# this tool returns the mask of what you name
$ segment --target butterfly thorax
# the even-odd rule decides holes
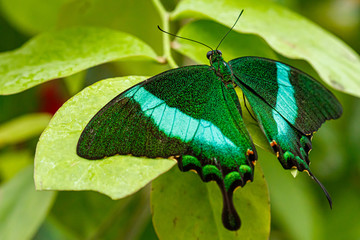
[[[207,56],[210,61],[211,66],[217,76],[221,78],[225,85],[227,85],[231,83],[233,84],[234,83],[232,70],[231,69],[228,63],[224,61],[223,57],[222,59],[222,54],[220,50],[212,50],[207,53]]]

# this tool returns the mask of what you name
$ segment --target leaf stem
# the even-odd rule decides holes
[[[168,32],[169,32],[170,26],[169,28],[170,15],[163,6],[160,1],[161,0],[152,0],[153,3],[155,7],[158,11],[162,22],[162,24],[161,28]],[[163,56],[167,61],[169,65],[173,68],[177,68],[178,66],[172,56],[171,51],[170,40],[170,36],[167,34],[163,34]]]

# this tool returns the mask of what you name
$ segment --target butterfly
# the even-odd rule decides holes
[[[257,57],[240,57],[225,63],[218,44],[217,48],[206,53],[211,65],[197,65],[181,67],[163,72],[144,81],[122,92],[108,103],[92,118],[83,131],[77,144],[77,155],[87,159],[101,159],[118,154],[123,155],[144,156],[150,158],[175,158],[181,171],[195,170],[204,182],[216,181],[221,191],[223,198],[222,222],[228,230],[238,230],[242,224],[235,209],[232,198],[234,190],[238,187],[242,187],[249,181],[253,181],[255,163],[257,159],[256,150],[242,117],[242,110],[235,88],[240,88],[251,107],[253,116],[257,121],[283,168],[288,169],[295,168],[300,171],[306,171],[321,187],[326,195],[331,207],[331,199],[325,188],[310,171],[309,153],[312,147],[311,141],[313,134],[326,120],[339,118],[342,113],[341,105],[334,95],[321,84],[305,73],[284,63],[269,59]]]

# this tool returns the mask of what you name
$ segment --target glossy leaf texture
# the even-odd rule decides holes
[[[360,95],[360,58],[358,54],[338,38],[322,29],[305,18],[289,10],[269,1],[256,1],[246,0],[242,1],[220,0],[185,0],[180,2],[175,10],[172,14],[172,18],[179,19],[189,17],[209,18],[226,26],[231,27],[242,9],[245,9],[244,13],[235,27],[234,30],[239,32],[256,34],[263,38],[275,51],[289,58],[302,59],[308,61],[326,83],[336,89],[359,97]]]
[[[183,173],[176,167],[153,181],[152,186],[151,202],[153,215],[153,221],[155,229],[160,239],[232,239],[268,239],[270,228],[270,209],[267,185],[261,168],[258,164],[255,170],[255,175],[254,182],[248,184],[243,188],[239,188],[235,191],[234,198],[234,203],[242,221],[242,225],[239,231],[232,232],[225,229],[221,221],[222,201],[222,196],[215,182],[203,183],[195,173],[191,172]]]
[[[104,28],[88,27],[75,27],[63,30],[44,33],[39,35],[29,41],[20,48],[16,50],[0,54],[0,94],[6,95],[20,92],[34,86],[53,79],[68,76],[86,69],[106,62],[118,60],[123,58],[134,57],[156,58],[156,55],[150,47],[136,38],[128,34]]]
[[[155,51],[161,51],[162,49],[160,43],[162,40],[162,34],[158,31],[157,26],[161,21],[160,17],[152,3],[152,1],[146,0],[129,1],[123,0],[102,0],[80,1],[67,1],[60,10],[58,25],[61,28],[66,28],[81,25],[94,25],[100,27],[105,27],[128,33],[141,39],[148,44],[153,47]],[[126,9],[126,11],[122,11],[119,15],[119,9]]]
[[[18,173],[17,175],[7,182],[1,185],[0,190],[0,239],[4,240],[23,239],[31,239],[44,219],[53,202],[54,198],[56,194],[53,192],[39,192],[35,191],[32,177],[33,173],[33,166],[31,165]]]
[[[76,146],[81,133],[85,126],[93,116],[97,112],[108,102],[120,93],[135,84],[147,78],[143,77],[124,77],[104,80],[93,85],[85,89],[66,102],[58,111],[54,116],[50,123],[41,136],[37,148],[35,158],[35,182],[37,190],[91,190],[98,191],[107,195],[114,199],[122,198],[137,191],[159,175],[165,172],[173,166],[177,162],[167,159],[151,159],[127,156],[116,156],[107,158],[103,160],[92,161],[79,157],[76,153]]]
[[[87,25],[110,28],[116,30],[128,33],[140,39],[150,46],[159,54],[162,53],[162,42],[163,34],[156,28],[161,22],[161,18],[153,5],[152,1],[146,0],[129,1],[125,0],[102,0],[80,1],[75,0],[66,2],[61,9],[58,18],[58,27],[63,28],[67,28],[81,25]],[[151,76],[169,69],[168,66],[154,61],[140,61],[136,61],[136,63],[129,61],[119,61],[112,63],[113,67],[121,71],[121,76],[136,75]],[[123,11],[119,15],[119,9],[127,9]]]

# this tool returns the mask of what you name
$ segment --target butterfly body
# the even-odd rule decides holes
[[[203,65],[188,66],[170,70],[155,76],[130,88],[113,99],[92,118],[82,133],[77,146],[77,155],[89,159],[101,159],[117,154],[124,155],[145,156],[151,158],[161,157],[165,158],[172,157],[178,161],[178,165],[181,171],[195,170],[204,182],[216,181],[222,193],[224,203],[222,217],[224,226],[230,230],[240,229],[241,222],[232,202],[232,197],[234,189],[253,180],[254,164],[257,159],[256,151],[242,117],[241,106],[234,87],[240,87],[251,105],[255,117],[282,165],[285,169],[296,168],[301,171],[305,170],[323,187],[310,171],[308,154],[311,149],[311,135],[325,120],[339,117],[341,113],[341,106],[333,95],[319,83],[307,75],[294,68],[282,63],[267,59],[252,57],[237,58],[228,63],[224,61],[219,50],[214,50],[207,53],[211,66]],[[305,92],[310,88],[312,93]]]

